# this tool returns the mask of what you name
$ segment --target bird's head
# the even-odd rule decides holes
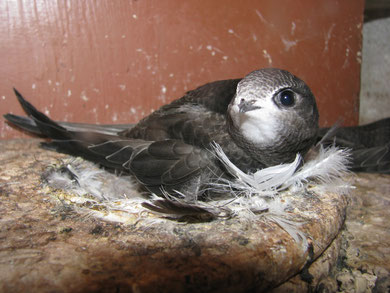
[[[253,158],[268,166],[292,161],[297,153],[304,154],[313,144],[317,134],[319,116],[314,96],[308,86],[303,81],[287,71],[274,68],[267,68],[252,72],[240,81],[237,87],[236,93],[229,106],[228,113],[228,122],[229,130],[235,142],[250,153]]]

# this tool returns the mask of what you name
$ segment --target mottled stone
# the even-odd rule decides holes
[[[350,199],[350,203],[347,210],[347,217],[342,234],[343,241],[340,256],[340,262],[338,267],[334,274],[339,284],[339,291],[344,292],[390,292],[390,175],[376,174],[362,174],[356,176],[354,182],[355,189],[351,192]]]
[[[137,292],[248,292],[264,292],[276,287],[275,292],[302,292],[317,289],[341,288],[353,283],[355,287],[386,286],[388,267],[388,239],[374,233],[389,237],[388,222],[389,211],[383,208],[384,199],[389,200],[387,192],[373,182],[380,180],[382,186],[389,187],[390,177],[379,175],[360,175],[356,177],[357,189],[353,191],[347,230],[339,234],[345,218],[346,201],[344,197],[332,193],[306,197],[304,202],[297,202],[292,214],[302,221],[301,231],[306,234],[311,245],[309,249],[296,241],[284,230],[272,221],[263,218],[251,223],[233,218],[201,223],[181,223],[166,220],[147,225],[135,222],[127,225],[102,220],[76,210],[42,185],[40,177],[47,166],[67,156],[39,148],[37,140],[0,141],[0,291],[5,292],[24,292],[28,291],[51,292],[55,291],[68,292],[109,292],[114,291]],[[342,270],[348,267],[354,282],[346,276],[341,276]],[[383,207],[371,215],[370,207]],[[372,195],[366,197],[359,195],[358,190]],[[344,257],[342,263],[337,255],[341,252]],[[360,224],[359,228],[352,231],[352,226]],[[362,274],[353,274],[355,268]],[[370,233],[367,237],[359,232]],[[385,243],[380,243],[378,239],[384,239]],[[370,222],[363,222],[370,217]],[[357,247],[360,254],[356,255]]]

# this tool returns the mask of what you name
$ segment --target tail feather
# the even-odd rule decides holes
[[[78,123],[64,122],[60,122],[56,121],[56,123],[60,125],[70,131],[75,131],[94,132],[104,134],[112,135],[116,135],[121,132],[125,130],[129,130],[135,126],[135,124],[104,124],[100,125],[98,124]]]
[[[26,117],[10,114],[5,114],[4,117],[13,124],[29,132],[39,135],[45,135],[54,138],[53,136],[56,132],[52,133],[54,128],[58,131],[90,132],[93,132],[111,135],[115,135],[120,132],[132,128],[136,124],[123,124],[101,125],[82,123],[77,123],[61,122],[52,120],[44,114],[39,111],[30,103],[14,88],[15,95],[17,96],[19,102],[26,113],[30,117]],[[47,129],[48,125],[51,130]],[[47,130],[50,133],[46,133]]]
[[[4,117],[5,119],[18,127],[30,133],[37,135],[42,135],[42,134],[40,130],[37,126],[34,120],[28,117],[20,116],[12,114],[5,114]]]
[[[136,124],[111,124],[113,125],[105,124],[101,125],[95,124],[81,123],[77,123],[58,121],[54,122],[69,131],[80,132],[92,132],[110,135],[115,135],[125,130],[131,129]],[[28,117],[11,114],[5,114],[4,117],[5,119],[18,127],[28,132],[33,134],[42,136],[43,135],[41,131],[38,127],[34,119]]]
[[[37,110],[33,105],[23,98],[23,97],[14,87],[14,91],[18,99],[18,100],[26,114],[32,119],[33,123],[31,125],[34,123],[39,130],[41,134],[50,138],[55,139],[70,139],[72,138],[66,129],[55,122],[48,117],[44,114]]]
[[[123,130],[125,125],[114,126],[112,127],[108,126],[106,130],[92,125],[90,126],[86,124],[58,123],[39,111],[30,103],[14,88],[17,98],[28,117],[24,117],[11,114],[3,115],[8,121],[25,130],[34,134],[46,137],[52,139],[48,142],[41,143],[43,146],[49,149],[53,149],[73,155],[80,156],[109,168],[127,171],[128,167],[125,168],[122,161],[118,157],[110,158],[121,149],[121,158],[126,162],[131,156],[134,149],[138,147],[139,143],[130,139],[125,139],[128,147],[122,150],[124,139],[117,136],[115,130]],[[109,148],[96,147],[93,146],[99,146],[109,143]],[[102,130],[104,131],[90,131],[92,129]]]

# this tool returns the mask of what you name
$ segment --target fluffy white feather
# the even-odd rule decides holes
[[[338,148],[334,146],[331,146],[325,149],[321,146],[319,146],[319,150],[317,156],[313,159],[307,162],[285,182],[282,186],[283,189],[287,188],[302,189],[306,183],[313,181],[325,188],[337,192],[343,192],[349,185],[344,184],[343,179],[349,173],[348,166],[350,158],[350,154],[348,150]]]
[[[221,182],[214,184],[216,189],[225,189],[226,191],[236,189],[236,193],[249,197],[254,194],[272,197],[282,190],[291,189],[296,192],[302,191],[309,183],[314,182],[318,185],[332,191],[341,191],[350,185],[344,183],[344,178],[348,173],[349,151],[345,149],[340,149],[334,146],[325,149],[320,145],[317,155],[314,158],[304,163],[301,168],[297,169],[302,160],[301,156],[298,154],[293,162],[288,164],[283,164],[262,169],[252,174],[247,174],[243,172],[232,163],[224,153],[221,147],[216,144],[214,146],[216,155],[224,164],[232,175],[236,177],[235,181],[221,180]]]
[[[213,145],[215,153],[219,159],[226,167],[231,174],[237,178],[235,181],[222,180],[221,184],[216,184],[216,188],[225,188],[228,186],[241,191],[248,197],[254,194],[262,194],[272,196],[274,196],[279,187],[292,177],[301,162],[301,157],[298,153],[293,163],[287,164],[283,164],[262,169],[252,174],[247,174],[243,172],[230,161],[218,144]]]

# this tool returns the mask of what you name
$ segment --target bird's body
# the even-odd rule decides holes
[[[164,191],[198,195],[206,189],[205,182],[210,182],[210,178],[229,176],[221,163],[212,152],[212,143],[218,143],[230,160],[244,172],[249,172],[269,166],[293,161],[297,153],[304,155],[315,142],[318,135],[318,112],[314,96],[304,82],[287,71],[272,68],[254,71],[242,79],[227,80],[212,82],[189,92],[181,98],[161,107],[135,125],[110,125],[102,126],[56,122],[39,112],[16,91],[19,101],[30,118],[8,114],[4,117],[11,122],[29,131],[52,139],[48,145],[62,151],[84,157],[107,167],[134,175],[143,186],[153,193],[160,194]]]

